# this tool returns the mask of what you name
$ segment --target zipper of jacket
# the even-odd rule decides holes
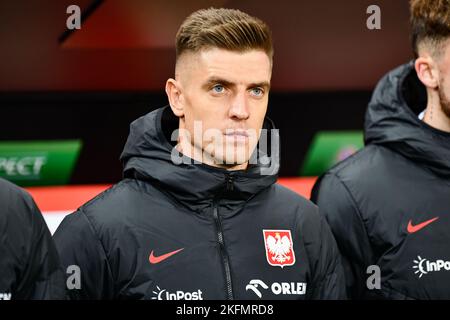
[[[221,221],[218,210],[218,203],[219,199],[216,198],[213,202],[213,215],[216,227],[217,234],[218,243],[219,241],[220,252],[224,269],[226,283],[227,295],[227,300],[233,300],[234,298],[232,283],[231,275],[231,271],[229,259],[225,246],[223,233]],[[226,184],[227,190],[232,190],[233,186],[233,181],[232,176],[226,175]]]
[[[233,176],[229,175],[228,173],[225,177],[226,181],[226,187],[227,191],[233,191],[234,187],[233,182]]]

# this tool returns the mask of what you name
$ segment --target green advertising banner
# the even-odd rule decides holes
[[[364,146],[363,139],[363,131],[319,131],[314,137],[308,152],[305,158],[304,165],[299,175],[306,176],[318,176],[324,173],[335,164],[343,160],[357,151]]]
[[[66,140],[62,141],[0,141],[0,177],[22,186],[61,185],[67,184],[70,178],[79,155],[82,145],[81,140]]]

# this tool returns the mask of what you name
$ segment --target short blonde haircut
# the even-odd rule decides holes
[[[224,49],[232,51],[243,52],[255,49],[264,51],[272,62],[273,54],[273,48],[271,32],[269,28],[264,22],[257,18],[235,9],[213,8],[209,8],[196,11],[186,18],[178,30],[176,37],[176,56],[177,60],[186,51],[197,52],[204,49],[217,48]]]

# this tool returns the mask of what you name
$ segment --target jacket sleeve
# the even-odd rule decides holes
[[[111,274],[111,270],[104,247],[97,234],[97,233],[89,219],[83,211],[79,209],[77,212],[67,215],[54,234],[55,243],[61,258],[62,264],[66,273],[66,294],[68,299],[73,300],[108,299],[114,299],[113,281]]]
[[[334,238],[328,225],[324,218],[317,213],[317,207],[315,207],[315,213],[311,218],[305,230],[305,239],[314,239],[314,241],[306,241],[306,250],[311,261],[312,279],[309,285],[308,299],[327,300],[334,300],[347,299],[344,275],[340,254]]]
[[[9,263],[10,267],[14,268],[15,279],[10,279],[12,286],[11,298],[17,300],[35,300],[50,299],[55,300],[64,298],[64,277],[57,251],[43,216],[30,195],[18,188],[10,191],[10,196],[6,203],[2,203],[2,210],[6,210],[5,214],[7,221],[2,236],[1,246],[0,253],[0,269],[9,268],[2,263]]]
[[[313,189],[311,200],[318,205],[321,213],[326,219],[335,238],[342,256],[346,282],[347,292],[350,298],[363,298],[367,290],[366,282],[367,278],[366,270],[369,265],[373,264],[373,253],[369,238],[363,221],[356,203],[348,189],[340,179],[335,175],[331,173],[327,173],[317,181]]]

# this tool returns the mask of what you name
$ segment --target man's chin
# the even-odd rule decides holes
[[[249,161],[251,154],[250,149],[249,151],[248,145],[244,145],[246,146],[231,148],[224,154],[223,154],[216,158],[222,160],[224,164],[229,165],[241,165],[246,163]]]

